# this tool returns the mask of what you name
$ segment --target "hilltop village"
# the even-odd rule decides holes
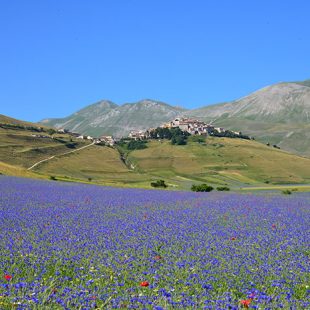
[[[47,129],[41,127],[25,126],[14,124],[0,124],[0,127],[5,128],[16,128],[38,132],[31,136],[38,138],[51,138],[55,133],[62,134],[66,134],[77,139],[88,140],[95,144],[103,144],[113,146],[121,140],[122,141],[126,140],[145,141],[151,139],[162,139],[166,138],[171,139],[171,135],[183,136],[185,137],[193,135],[194,136],[212,136],[233,138],[250,139],[254,140],[254,138],[235,131],[227,130],[221,127],[217,127],[199,120],[190,118],[178,117],[156,128],[150,128],[146,130],[135,130],[130,132],[128,136],[118,140],[111,135],[103,135],[99,137],[95,137],[88,135],[84,135],[62,128],[56,130],[51,128]],[[40,134],[46,132],[49,136]]]
[[[180,117],[182,118],[177,118],[169,122],[164,124],[157,128],[151,128],[145,131],[131,131],[128,137],[137,140],[142,140],[155,138],[153,134],[158,128],[166,129],[179,128],[181,131],[190,135],[212,136],[216,136],[236,138],[253,139],[253,138],[242,134],[241,132],[238,132],[227,130],[221,127],[216,127],[211,124],[208,124],[202,121],[194,119]]]
[[[194,119],[189,118],[179,117],[156,128],[150,128],[146,130],[135,130],[130,132],[127,138],[121,139],[142,140],[155,139],[162,138],[162,136],[159,132],[164,130],[179,129],[184,135],[211,136],[248,139],[255,139],[236,131],[227,130],[221,127],[216,127],[211,124],[208,124],[200,120]],[[100,144],[103,143],[107,145],[113,146],[120,140],[113,137],[114,136],[103,135],[97,138],[89,135],[83,135],[76,133],[70,131],[65,129],[60,129],[56,131],[59,133],[66,133],[78,139],[88,140],[92,141],[96,144]]]
[[[130,132],[128,136],[121,139],[114,138],[112,135],[103,135],[99,137],[95,137],[88,135],[83,135],[63,128],[55,130],[51,128],[45,130],[43,127],[25,126],[9,124],[0,124],[0,127],[7,128],[18,128],[26,130],[30,130],[39,132],[31,136],[38,138],[51,138],[55,133],[62,134],[67,134],[75,139],[88,140],[95,144],[103,144],[113,146],[119,142],[126,140],[145,141],[151,139],[163,139],[167,138],[170,139],[174,135],[187,137],[188,136],[212,136],[233,138],[250,139],[254,140],[254,138],[235,131],[227,130],[221,127],[216,127],[211,124],[208,124],[200,120],[182,117],[178,117],[156,128],[150,128],[146,130],[135,130]],[[45,131],[49,136],[40,134]]]

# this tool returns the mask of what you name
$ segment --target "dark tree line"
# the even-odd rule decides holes
[[[122,138],[117,144],[124,148],[128,150],[136,150],[143,149],[147,148],[147,141],[145,140],[135,140],[126,138]]]
[[[185,145],[187,142],[187,138],[191,135],[187,132],[183,131],[178,127],[172,128],[163,128],[159,127],[154,130],[150,131],[150,138],[153,139],[166,139],[171,140],[171,144],[176,145]]]
[[[210,135],[218,137],[236,138],[238,138],[250,140],[251,138],[248,136],[241,133],[239,134],[237,134],[229,130],[225,130],[224,132],[219,132],[215,129],[210,132]]]
[[[44,132],[47,131],[40,127],[30,126],[26,126],[18,124],[12,124],[0,123],[0,127],[6,129],[17,129],[33,131],[40,132]]]

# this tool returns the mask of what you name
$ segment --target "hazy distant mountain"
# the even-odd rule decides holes
[[[84,134],[99,136],[105,134],[111,134],[117,137],[126,136],[132,130],[141,130],[159,126],[163,123],[170,120],[187,110],[178,107],[174,107],[162,102],[147,99],[134,103],[127,103],[119,106],[109,101],[101,101],[91,105],[65,118],[59,119],[45,119],[40,123],[58,128],[64,128]]]
[[[84,134],[98,136],[104,134],[111,134],[118,137],[126,135],[132,130],[140,130],[158,126],[176,116],[185,115],[205,120],[219,126],[238,131],[254,136],[258,140],[278,145],[284,149],[297,153],[310,156],[310,79],[302,82],[280,83],[265,87],[243,98],[230,102],[212,105],[193,110],[187,110],[160,102],[148,99],[133,103],[129,103],[119,106],[109,101],[101,101],[91,105],[65,118],[59,119],[45,119],[41,123],[58,128],[66,128]]]

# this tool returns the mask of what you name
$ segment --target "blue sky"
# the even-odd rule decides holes
[[[0,0],[0,86],[0,113],[24,120],[37,121],[46,117],[64,117],[87,105],[102,99],[109,99],[118,104],[137,101],[144,98],[156,99],[175,105],[192,108],[236,99],[267,85],[282,81],[310,79],[310,23],[309,18],[310,0],[264,0],[212,0],[60,0]]]

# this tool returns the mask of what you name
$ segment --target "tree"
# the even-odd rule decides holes
[[[154,182],[151,182],[151,186],[154,187],[161,187],[165,188],[168,186],[166,185],[164,180],[158,180]]]
[[[57,132],[53,129],[51,128],[47,130],[47,133],[50,135],[52,135],[56,133]]]
[[[127,145],[127,149],[130,150],[135,150],[144,149],[148,147],[146,145],[147,141],[137,140],[136,140],[131,140]]]
[[[215,188],[218,190],[216,191],[230,191],[230,188],[225,186],[223,186]]]
[[[204,183],[203,184],[197,185],[193,184],[195,185],[192,185],[191,190],[197,192],[211,192],[213,189],[213,187],[208,185]]]

